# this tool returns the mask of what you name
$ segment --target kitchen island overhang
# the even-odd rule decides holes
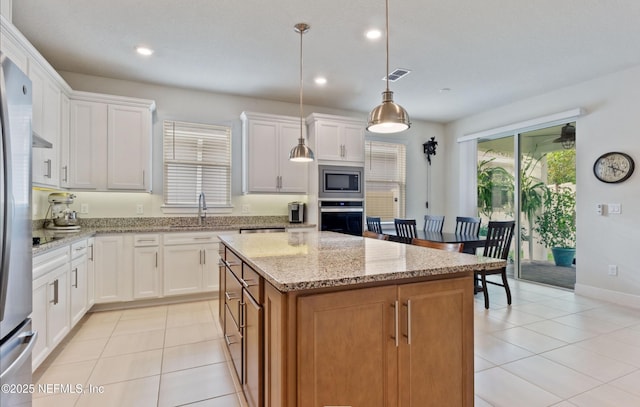
[[[505,267],[505,261],[329,232],[301,231],[263,235],[220,235],[221,247],[220,318],[231,359],[249,406],[277,405],[283,407],[302,406],[473,406],[473,335],[473,270]]]

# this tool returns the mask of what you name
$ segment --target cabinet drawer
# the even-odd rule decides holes
[[[65,246],[65,247],[54,250],[35,256],[32,261],[33,267],[33,278],[34,280],[61,265],[67,264],[70,260],[70,255],[69,246]]]
[[[134,246],[137,247],[154,246],[158,246],[160,241],[160,234],[141,234],[134,236]]]
[[[197,244],[218,243],[217,232],[193,232],[181,233],[175,232],[177,233],[170,233],[164,234],[164,244],[168,245]]]
[[[241,283],[250,294],[257,303],[261,305],[263,302],[262,294],[263,292],[263,280],[261,276],[253,269],[244,262],[242,266],[243,270],[243,276],[241,280]]]
[[[242,294],[242,286],[240,282],[227,267],[225,271],[226,279],[226,286],[224,294],[224,300],[229,312],[233,319],[233,322],[238,330],[240,329],[241,321],[241,316],[240,305]]]
[[[227,247],[225,251],[225,256],[224,258],[227,266],[239,281],[242,277],[242,263],[241,259],[237,256],[230,250]]]
[[[75,259],[84,255],[87,253],[87,240],[82,240],[80,241],[72,244],[71,247],[71,255],[72,259]]]
[[[233,323],[233,319],[231,315],[230,310],[226,308],[225,328],[224,337],[226,343],[229,351],[238,380],[242,384],[243,373],[242,370],[242,336],[240,332]]]

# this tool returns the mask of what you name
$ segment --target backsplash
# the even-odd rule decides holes
[[[97,229],[98,228],[121,227],[127,228],[150,227],[175,226],[200,226],[199,222],[199,218],[193,217],[128,217],[124,218],[80,218],[79,223],[80,227]],[[262,225],[288,224],[288,216],[207,216],[204,220],[201,226],[210,228],[249,225],[258,227]],[[33,229],[40,229],[44,227],[44,219],[33,220]]]

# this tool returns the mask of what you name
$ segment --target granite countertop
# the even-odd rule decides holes
[[[33,229],[32,234],[34,238],[40,238],[40,244],[33,247],[32,254],[36,255],[46,251],[72,244],[76,241],[100,234],[129,233],[162,233],[185,232],[218,232],[231,231],[236,232],[241,229],[262,228],[284,228],[289,229],[314,227],[317,225],[304,223],[289,223],[278,220],[280,219],[263,221],[258,217],[254,223],[249,217],[245,219],[234,219],[235,222],[223,223],[219,222],[200,225],[185,222],[176,224],[166,223],[166,219],[160,218],[155,222],[138,223],[113,221],[97,222],[82,226],[79,230],[69,231],[63,231],[40,228]],[[193,220],[188,218],[182,219]]]
[[[293,231],[286,233],[229,235],[220,234],[219,238],[277,289],[282,292],[396,280],[417,277],[451,274],[504,267],[506,261],[474,255],[432,249],[399,243],[329,232],[307,231]]]

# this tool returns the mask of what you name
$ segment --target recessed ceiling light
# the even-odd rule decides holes
[[[153,54],[154,52],[153,50],[147,47],[141,46],[137,46],[136,49],[137,53],[144,56],[149,56]]]
[[[374,29],[367,31],[366,34],[365,34],[367,38],[372,40],[380,38],[382,36],[382,32],[380,30],[376,29]]]
[[[317,85],[325,85],[327,83],[327,79],[324,77],[316,77],[314,80]]]
[[[446,87],[439,89],[439,92],[442,93],[447,93],[451,91],[453,89]]]

